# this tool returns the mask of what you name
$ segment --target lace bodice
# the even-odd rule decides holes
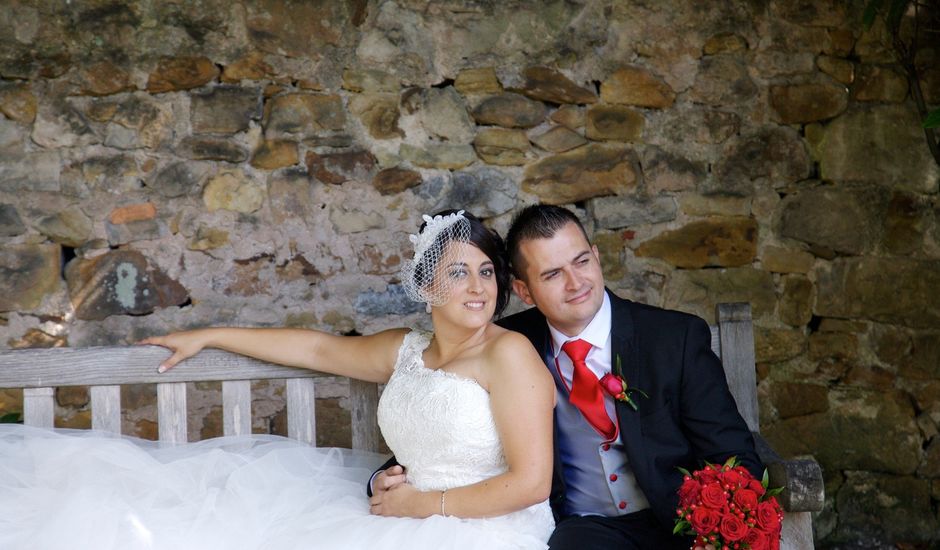
[[[431,334],[415,331],[406,335],[400,349],[394,371],[383,393],[378,406],[378,422],[388,446],[408,472],[409,481],[422,490],[439,490],[470,484],[505,472],[507,467],[499,437],[490,408],[489,393],[474,380],[445,371],[427,369],[421,355],[430,343]]]

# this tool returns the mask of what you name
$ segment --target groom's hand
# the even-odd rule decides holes
[[[404,468],[399,465],[395,465],[377,473],[372,480],[372,490],[373,498],[378,497],[383,493],[398,485],[406,482],[406,478]]]

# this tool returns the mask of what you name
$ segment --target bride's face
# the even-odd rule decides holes
[[[442,260],[436,268],[433,285],[448,289],[448,301],[437,309],[462,325],[481,326],[489,322],[494,315],[498,293],[494,262],[472,243],[454,242],[448,244]]]

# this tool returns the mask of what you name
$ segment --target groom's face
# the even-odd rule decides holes
[[[553,326],[567,335],[572,336],[579,334],[590,322],[603,303],[604,291],[604,282],[597,249],[589,244],[582,231],[573,223],[568,223],[557,231],[550,239],[529,239],[518,243],[524,266],[524,278],[513,280],[513,289],[525,303],[536,306]]]

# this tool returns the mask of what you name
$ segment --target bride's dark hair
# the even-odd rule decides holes
[[[469,241],[486,255],[494,263],[494,273],[497,284],[497,292],[494,316],[498,317],[508,304],[510,297],[511,279],[506,248],[503,239],[494,231],[486,227],[481,220],[469,212],[465,211],[462,216],[468,220],[470,227]],[[432,217],[449,215],[459,212],[453,208],[435,213]],[[439,238],[448,238],[446,229]],[[423,231],[426,224],[422,223],[419,231]]]

